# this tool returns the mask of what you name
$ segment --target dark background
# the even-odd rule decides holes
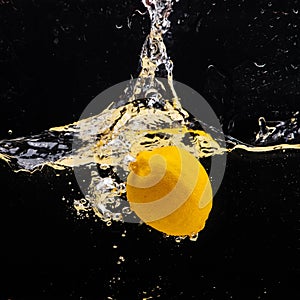
[[[299,179],[300,154],[296,151],[253,154],[238,152],[229,155],[224,181],[214,200],[214,206],[206,227],[196,242],[184,241],[179,244],[142,225],[114,223],[109,227],[93,218],[79,220],[72,205],[72,200],[81,196],[71,171],[60,172],[47,168],[33,174],[15,173],[5,163],[1,163],[0,176],[1,180],[0,267],[1,276],[0,299],[111,299],[141,299],[149,297],[169,299],[299,299],[299,262],[296,243],[299,237],[297,211],[300,196]],[[76,121],[87,104],[104,89],[138,74],[140,50],[149,29],[148,15],[140,16],[135,10],[145,11],[140,1],[107,1],[2,0],[0,6],[0,139],[31,135],[54,126],[64,125]],[[195,1],[181,1],[174,5],[171,31],[166,37],[168,52],[175,64],[174,78],[192,87],[208,100],[222,121],[226,133],[249,142],[257,130],[257,119],[261,116],[275,120],[288,118],[299,109],[300,78],[299,23],[298,1]]]

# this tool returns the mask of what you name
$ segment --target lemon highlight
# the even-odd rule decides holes
[[[166,234],[176,236],[191,236],[203,229],[212,207],[212,188],[207,174],[204,168],[194,156],[184,149],[174,146],[170,146],[155,149],[151,151],[143,151],[138,154],[135,161],[130,164],[131,171],[127,179],[127,198],[130,203],[131,208],[144,223]]]

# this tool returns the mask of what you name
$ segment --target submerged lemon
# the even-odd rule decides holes
[[[158,148],[151,151],[143,151],[138,154],[135,162],[130,164],[131,171],[127,179],[127,198],[130,203],[131,208],[140,218],[143,222],[156,229],[169,235],[180,236],[192,235],[197,233],[203,229],[212,207],[212,188],[207,174],[204,168],[194,156],[184,149],[174,146],[167,146],[169,147]]]

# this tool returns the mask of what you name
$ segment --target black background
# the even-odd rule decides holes
[[[0,227],[1,255],[0,268],[1,272],[0,299],[110,299],[141,299],[149,297],[165,299],[273,299],[280,297],[287,299],[298,299],[299,261],[297,255],[297,208],[300,196],[299,179],[300,152],[294,151],[254,154],[238,152],[229,155],[224,181],[214,200],[214,206],[206,227],[196,242],[184,241],[179,244],[142,225],[114,223],[109,227],[93,219],[78,219],[71,202],[80,195],[72,172],[58,172],[48,168],[31,175],[12,172],[7,164],[1,163],[1,222]],[[0,139],[31,135],[54,126],[64,125],[77,120],[85,106],[102,90],[138,74],[140,50],[149,28],[148,15],[140,16],[135,10],[145,11],[140,1],[104,1],[2,0],[0,4]],[[167,50],[175,63],[174,78],[192,87],[208,100],[222,121],[225,132],[243,140],[250,141],[257,131],[257,117],[262,116],[276,120],[288,118],[299,109],[299,17],[297,1],[217,1],[181,1],[174,5],[171,31],[166,37]],[[118,264],[120,255],[126,259]]]

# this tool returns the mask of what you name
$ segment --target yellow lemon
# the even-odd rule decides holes
[[[197,233],[203,229],[212,207],[212,188],[207,174],[204,168],[194,156],[184,149],[174,146],[170,146],[155,149],[151,151],[143,151],[138,154],[135,161],[130,164],[131,171],[127,179],[127,198],[130,203],[131,208],[139,217],[143,222],[156,229],[169,235],[180,236],[192,235]]]

